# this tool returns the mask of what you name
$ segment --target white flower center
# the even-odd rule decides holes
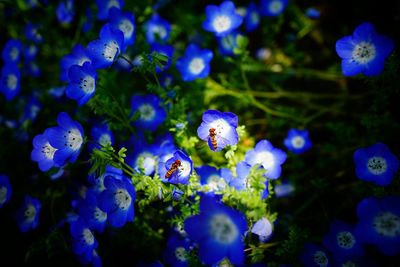
[[[250,19],[253,24],[257,24],[259,22],[260,18],[259,14],[256,12],[251,12],[250,17]]]
[[[98,143],[99,141],[100,145],[105,146],[108,144],[111,144],[111,137],[107,134],[102,134],[98,140]]]
[[[232,127],[229,123],[222,119],[218,119],[209,124],[210,128],[214,128],[215,130],[216,135],[221,137],[226,138],[226,136],[229,132]]]
[[[302,148],[304,146],[305,142],[304,138],[300,136],[294,136],[296,137],[292,138],[291,143],[293,147],[293,148],[298,149]]]
[[[181,164],[178,168],[178,172],[177,176],[180,177],[187,177],[190,173],[191,169],[191,165],[189,161],[187,161],[181,160]]]
[[[55,148],[50,145],[49,142],[47,142],[42,146],[41,151],[46,158],[52,160],[54,156],[54,154],[58,149]]]
[[[336,237],[338,246],[345,249],[352,249],[356,241],[352,233],[345,231],[341,231],[343,232],[339,232]]]
[[[189,70],[192,74],[197,75],[201,73],[204,69],[205,67],[205,63],[203,59],[199,57],[196,57],[191,60],[189,64]]]
[[[18,58],[19,54],[19,50],[15,47],[13,47],[10,52],[10,54],[9,54],[11,59],[14,61]]]
[[[93,217],[96,221],[100,222],[104,222],[107,218],[107,213],[102,211],[102,210],[97,207],[96,207],[93,212]]]
[[[213,191],[220,190],[218,189],[223,189],[226,185],[224,181],[220,176],[216,175],[213,175],[209,177],[207,181],[207,185],[208,185],[210,190]]]
[[[187,255],[185,248],[183,247],[177,247],[175,250],[175,256],[178,260],[182,262],[186,262],[186,253]]]
[[[119,189],[114,193],[115,197],[115,203],[118,207],[118,208],[122,210],[126,210],[130,207],[132,199],[128,192],[124,189]]]
[[[373,226],[378,234],[382,235],[386,237],[393,237],[391,238],[398,237],[400,234],[400,217],[390,212],[383,212],[379,214],[374,218],[373,222]]]
[[[274,164],[274,157],[272,153],[267,151],[263,151],[261,152],[256,154],[255,158],[255,162],[256,164],[260,164],[266,169],[267,169],[271,168]]]
[[[66,132],[64,136],[65,140],[64,146],[69,148],[75,151],[76,150],[80,149],[82,142],[83,144],[83,139],[79,130],[75,128],[73,128]]]
[[[108,0],[107,9],[111,9],[113,7],[120,8],[119,2],[116,0],[110,0],[109,2]]]
[[[102,56],[108,61],[114,61],[114,60],[116,56],[119,52],[119,47],[116,41],[111,41],[109,42],[104,44],[104,46]]]
[[[231,19],[227,16],[223,15],[221,16],[217,16],[214,20],[212,24],[216,32],[220,33],[223,32],[227,31],[231,26]]]
[[[86,76],[85,78],[81,78],[79,87],[87,94],[93,93],[95,89],[95,79],[91,76]]]
[[[146,121],[152,121],[154,118],[156,113],[152,105],[148,104],[144,104],[139,107],[140,117],[140,119]]]
[[[157,34],[161,39],[163,39],[167,36],[167,32],[165,28],[166,27],[164,27],[160,25],[155,25],[157,26],[153,26],[152,29],[153,34]]]
[[[269,11],[273,14],[277,14],[281,12],[283,8],[283,5],[281,1],[272,1],[269,5]]]
[[[380,175],[386,172],[387,170],[387,163],[385,159],[381,157],[373,157],[369,159],[367,163],[367,167],[370,173],[374,174],[375,175]]]
[[[17,86],[18,80],[17,76],[13,74],[9,74],[7,77],[7,85],[8,89],[13,90],[15,90]]]
[[[86,57],[82,57],[82,59],[81,57],[78,63],[79,66],[81,66],[86,62],[91,62],[91,60],[90,59]]]
[[[376,56],[376,49],[375,45],[369,42],[367,42],[363,41],[363,42],[358,43],[354,48],[352,52],[352,60],[357,62],[361,64],[365,64],[368,63],[373,60]]]
[[[7,191],[7,187],[3,186],[4,187],[0,187],[0,204],[4,204],[6,200],[8,189]]]
[[[88,245],[92,245],[94,242],[94,237],[91,231],[89,230],[91,229],[85,228],[82,233],[82,238],[85,242]]]
[[[328,266],[329,261],[326,255],[323,251],[316,251],[313,256],[314,262],[317,265],[321,267],[325,267]]]
[[[26,208],[24,214],[25,220],[28,222],[32,222],[34,220],[36,213],[36,208],[31,204],[29,204]]]
[[[209,224],[209,232],[214,239],[218,242],[224,244],[229,244],[235,241],[237,238],[239,234],[237,227],[231,219],[230,217],[225,214],[216,214],[210,219]]]
[[[124,19],[122,20],[121,20],[118,27],[124,34],[124,36],[130,38],[134,31],[134,26],[128,19]]]

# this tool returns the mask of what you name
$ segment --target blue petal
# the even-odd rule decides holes
[[[212,240],[205,240],[200,244],[199,249],[199,256],[202,262],[208,265],[212,265],[217,263],[223,259],[227,254],[228,251],[227,246],[220,245],[214,241]]]
[[[339,56],[344,59],[349,59],[353,56],[352,55],[354,48],[354,44],[352,36],[347,36],[342,38],[336,42],[336,51]]]
[[[343,59],[342,62],[342,71],[345,76],[352,76],[356,75],[360,73],[364,70],[365,66],[365,65],[358,64],[358,63],[350,59]]]
[[[206,225],[206,218],[202,215],[195,215],[185,220],[184,225],[185,232],[186,232],[192,241],[198,242],[206,238],[207,237],[207,233],[205,230],[207,226]]]
[[[355,40],[357,43],[361,41],[370,41],[373,35],[374,36],[376,34],[374,25],[370,23],[366,22],[367,23],[363,23],[356,28],[353,34],[354,38],[354,42]]]

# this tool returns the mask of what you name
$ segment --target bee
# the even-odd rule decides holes
[[[217,130],[214,128],[210,128],[209,130],[209,134],[211,141],[212,145],[215,151],[217,148],[217,144],[216,135],[217,135],[215,131]]]
[[[178,170],[178,169],[181,165],[181,161],[179,160],[175,160],[175,161],[165,175],[166,180],[167,179],[170,179],[172,174],[176,171]]]

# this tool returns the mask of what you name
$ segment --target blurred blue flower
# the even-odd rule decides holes
[[[5,97],[7,101],[11,101],[15,96],[17,96],[20,91],[21,77],[20,71],[15,63],[9,63],[4,65],[1,72],[0,83],[0,91]]]
[[[38,227],[39,223],[39,216],[41,208],[41,204],[39,200],[28,195],[26,195],[24,199],[24,202],[21,207],[17,210],[16,217],[19,228],[21,232],[27,232],[30,230],[36,229]]]
[[[16,65],[17,65],[19,60],[22,53],[22,44],[19,40],[13,39],[11,39],[7,41],[3,48],[2,53],[2,58],[5,64],[9,63],[13,63]]]
[[[242,35],[236,32],[232,32],[230,33],[225,35],[217,38],[219,47],[219,49],[222,55],[229,56],[234,56],[235,54],[234,49],[239,47],[237,41],[237,37]]]
[[[306,130],[302,130],[291,128],[288,132],[288,134],[284,141],[284,144],[288,150],[296,154],[300,154],[308,150],[312,147],[312,143],[309,137],[309,132]]]
[[[70,68],[74,65],[82,66],[85,62],[91,62],[91,60],[86,52],[85,48],[81,45],[80,44],[76,44],[73,48],[71,53],[67,55],[64,56],[61,60],[61,67],[60,78],[63,82],[68,80],[68,73]]]
[[[280,15],[285,9],[288,4],[288,0],[261,0],[260,5],[260,12],[263,16],[274,17]]]
[[[10,182],[8,176],[1,174],[0,175],[0,208],[5,204],[9,202],[12,195],[12,190]]]
[[[174,51],[174,50],[173,46],[169,45],[165,45],[157,43],[154,43],[151,45],[150,52],[156,52],[167,57],[167,62],[161,67],[157,65],[156,68],[156,72],[158,73],[165,70],[169,69],[169,68],[171,64]]]
[[[153,15],[150,20],[147,21],[144,25],[144,27],[146,35],[146,39],[149,44],[151,44],[157,41],[161,42],[165,42],[169,39],[171,28],[171,27],[170,23],[166,20],[162,18],[157,14],[153,14]]]
[[[317,8],[311,7],[309,8],[307,8],[305,13],[308,17],[312,19],[316,19],[320,18],[321,12]]]
[[[103,232],[106,224],[107,218],[107,213],[101,210],[98,205],[97,200],[97,196],[95,191],[88,190],[86,193],[86,198],[80,201],[77,206],[79,215],[85,220],[88,226],[92,230],[97,231],[101,233]]]
[[[259,219],[253,226],[251,230],[252,233],[258,235],[259,237],[260,242],[265,242],[270,239],[271,236],[273,231],[273,226],[269,220],[267,218],[263,217],[264,218]]]
[[[313,243],[305,243],[303,251],[300,256],[300,262],[304,265],[302,266],[311,267],[322,267],[320,266],[327,267],[332,266],[331,258],[325,250],[325,249],[320,246]]]
[[[122,9],[124,5],[124,1],[122,0],[96,0],[97,8],[98,6],[98,11],[97,16],[99,20],[107,20],[109,17],[109,13],[110,9],[115,8]]]
[[[62,24],[67,24],[71,23],[73,19],[75,14],[74,7],[74,0],[65,0],[61,2],[60,2],[57,7],[56,9],[56,13],[58,21]]]
[[[122,48],[120,48],[124,51],[126,47],[133,45],[133,44],[135,40],[135,21],[134,14],[130,12],[122,12],[120,9],[116,8],[111,8],[109,12],[109,22],[112,28],[120,30],[123,33],[124,37],[124,44]]]
[[[26,61],[27,60],[33,60],[36,56],[39,50],[37,46],[38,45],[32,44],[28,44],[23,47],[23,55]]]
[[[259,26],[261,18],[260,19],[260,14],[258,6],[253,2],[251,2],[248,6],[244,17],[244,21],[245,27],[247,32],[251,32],[253,31]]]
[[[190,251],[189,250],[190,244],[187,239],[182,238],[176,234],[172,234],[168,239],[165,251],[164,250],[163,257],[164,261],[171,266],[178,267],[185,267],[189,266],[189,255]]]
[[[98,243],[92,231],[87,224],[82,218],[79,218],[71,223],[70,228],[70,232],[72,236],[72,248],[73,252],[79,256],[84,258],[89,261],[91,261],[93,254],[93,250],[98,247]]]
[[[43,38],[41,34],[39,32],[39,26],[31,23],[29,22],[26,26],[24,30],[25,36],[27,40],[31,41],[36,44],[39,44],[43,42]]]
[[[85,62],[82,66],[76,65],[71,66],[68,71],[69,83],[66,89],[66,95],[70,98],[76,100],[79,106],[80,106],[86,103],[92,98],[94,94],[96,89],[96,85],[97,75],[96,70],[92,66],[90,62]]]
[[[136,95],[131,98],[131,113],[132,115],[137,112],[139,116],[132,124],[140,129],[144,130],[148,130],[155,131],[165,120],[167,115],[165,110],[162,104],[162,100],[157,95],[151,94],[146,95]]]

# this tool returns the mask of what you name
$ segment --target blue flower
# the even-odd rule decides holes
[[[186,49],[184,55],[177,60],[176,66],[180,73],[184,81],[192,81],[198,78],[204,78],[208,76],[210,71],[210,62],[213,57],[213,52],[207,49],[202,49],[194,44],[190,44]]]
[[[28,60],[33,60],[36,56],[39,50],[37,46],[34,44],[28,44],[28,45],[23,47],[23,54],[25,59]]]
[[[0,79],[0,90],[4,95],[7,101],[10,101],[18,94],[20,90],[21,76],[20,71],[17,66],[17,65],[13,63],[10,63],[3,66]]]
[[[76,65],[81,66],[86,62],[91,62],[91,60],[87,54],[85,49],[82,45],[78,44],[76,44],[73,48],[71,53],[67,55],[64,56],[61,60],[61,67],[60,78],[63,82],[68,80],[68,73],[71,66]]]
[[[284,179],[281,184],[276,184],[274,187],[275,196],[278,198],[291,196],[295,189],[294,185],[288,181]]]
[[[10,184],[8,176],[1,174],[0,175],[0,208],[5,204],[9,202],[12,194],[11,184]]]
[[[16,216],[19,228],[21,232],[27,232],[32,229],[32,230],[37,228],[39,224],[39,215],[41,208],[41,204],[39,200],[28,195],[26,195],[24,199],[24,203],[23,204],[18,210]]]
[[[286,7],[288,3],[288,0],[261,0],[260,5],[260,13],[265,16],[272,17],[280,15],[284,10]]]
[[[257,6],[254,2],[252,2],[248,5],[244,19],[244,21],[245,27],[247,32],[251,32],[253,31],[259,26],[261,18],[260,19],[260,14],[259,10]]]
[[[345,76],[353,76],[361,73],[367,76],[372,76],[380,74],[383,71],[386,57],[388,57],[394,48],[394,43],[392,39],[386,36],[376,33],[375,28],[371,23],[361,23],[355,30],[352,36],[345,36],[336,42],[336,52],[342,59],[342,71]]]
[[[165,120],[167,115],[165,110],[162,104],[162,100],[158,96],[153,94],[152,94],[142,96],[138,95],[131,97],[131,114],[138,112],[139,116],[132,124],[140,129],[145,130],[155,131]]]
[[[394,255],[400,253],[400,196],[388,196],[380,199],[372,197],[364,199],[357,205],[357,214],[359,221],[355,228],[355,234],[365,243],[375,245],[384,255]]]
[[[112,132],[107,124],[99,124],[92,127],[90,134],[91,138],[98,143],[94,145],[94,147],[99,148],[102,146],[106,146],[107,144],[112,145],[113,145],[114,141],[114,136]]]
[[[166,20],[162,18],[157,14],[153,14],[153,15],[150,20],[149,20],[144,24],[144,28],[146,33],[146,39],[149,44],[151,44],[157,41],[164,42],[168,40],[170,35],[171,27],[170,23]]]
[[[124,37],[124,47],[121,49],[124,50],[128,46],[133,45],[133,44],[135,40],[135,24],[134,17],[133,13],[129,12],[122,12],[120,9],[116,8],[111,8],[109,12],[109,22],[114,29],[118,29],[119,30],[123,33]]]
[[[96,0],[96,3],[98,7],[98,11],[97,16],[99,20],[107,20],[109,17],[109,11],[113,8],[115,8],[122,9],[124,5],[124,1],[122,0]]]
[[[58,149],[52,146],[49,141],[49,129],[46,129],[44,133],[42,134],[36,135],[33,140],[33,147],[34,147],[31,153],[31,160],[39,163],[39,169],[44,172],[47,171],[53,167],[58,167],[62,165],[55,164],[54,159],[54,155],[55,153]]]
[[[55,164],[62,167],[68,160],[71,164],[76,160],[80,152],[81,147],[83,142],[84,135],[82,126],[77,122],[72,120],[68,114],[64,112],[60,112],[57,118],[57,122],[59,126],[49,128],[47,131],[47,136],[49,144],[53,147],[57,149],[54,153],[53,159]]]
[[[260,140],[256,145],[254,149],[248,151],[245,156],[245,161],[252,166],[259,164],[266,170],[265,176],[270,179],[276,179],[280,177],[281,173],[281,166],[286,160],[287,156],[285,152],[278,148],[274,148],[272,144],[267,140]]]
[[[332,265],[332,263],[330,257],[326,251],[325,250],[325,249],[320,246],[313,243],[308,243],[304,245],[304,249],[301,255],[300,256],[300,262],[304,265],[302,266],[311,267],[328,267]]]
[[[176,234],[172,234],[168,239],[167,243],[166,248],[163,255],[164,261],[171,266],[178,267],[185,267],[189,266],[189,256],[190,252],[189,249],[190,245],[187,239],[183,239]]]
[[[193,163],[191,159],[182,151],[179,150],[174,153],[172,157],[165,162],[159,162],[159,175],[162,181],[174,184],[187,184],[193,168]]]
[[[107,165],[104,173],[101,175],[91,174],[93,175],[88,176],[88,182],[89,182],[91,186],[91,190],[95,192],[95,193],[99,193],[105,190],[106,189],[104,183],[104,181],[105,177],[110,176],[116,179],[122,180],[123,175],[123,171],[110,165]]]
[[[124,45],[124,35],[120,30],[112,28],[110,24],[105,24],[102,28],[100,32],[100,38],[90,42],[86,49],[87,55],[91,58],[93,67],[96,69],[100,69],[110,67],[117,58],[119,54],[123,51]]]
[[[317,8],[311,7],[309,9],[308,7],[305,13],[308,17],[312,19],[316,19],[320,18],[321,12]]]
[[[229,1],[223,1],[220,6],[212,5],[207,5],[205,11],[206,15],[206,19],[202,25],[205,30],[210,32],[214,32],[216,36],[221,36],[227,34],[236,29],[242,24],[243,18],[236,12],[235,7],[233,2]]]
[[[214,151],[218,151],[224,148],[228,145],[236,145],[238,141],[238,135],[236,129],[238,125],[238,117],[234,113],[228,112],[221,112],[217,110],[209,110],[204,112],[202,118],[203,121],[196,131],[200,139],[208,142],[210,149]]]
[[[150,51],[152,52],[156,52],[167,57],[167,61],[166,64],[161,67],[160,68],[157,64],[156,68],[156,72],[159,73],[159,72],[167,70],[170,66],[171,64],[174,51],[174,50],[173,46],[169,45],[165,45],[157,43],[152,43]]]
[[[56,13],[58,21],[62,24],[68,24],[72,21],[75,14],[74,7],[74,0],[66,0],[64,1],[59,3],[59,4],[56,9]]]
[[[3,49],[2,54],[2,58],[6,65],[8,63],[13,63],[16,65],[17,65],[21,55],[22,51],[22,44],[19,40],[13,39],[9,39],[11,40],[8,40]]]
[[[398,170],[399,166],[399,161],[395,155],[390,152],[389,148],[385,144],[381,143],[377,143],[366,148],[360,148],[354,152],[354,159],[356,176],[360,179],[366,181],[372,182],[380,186],[386,186],[390,184]]]
[[[242,35],[236,32],[232,32],[228,34],[217,38],[219,46],[219,49],[222,55],[230,56],[234,56],[235,54],[234,50],[236,49],[234,48],[238,48],[237,37]]]
[[[38,77],[40,77],[41,73],[41,71],[38,64],[35,61],[31,60],[26,60],[25,58],[23,68],[23,73],[25,76],[29,76],[37,78]]]
[[[264,218],[259,219],[253,226],[251,230],[252,233],[258,235],[259,237],[260,242],[265,242],[270,239],[271,236],[273,231],[273,226],[269,220],[267,218],[263,217]]]
[[[180,201],[184,195],[184,192],[176,187],[174,187],[171,193],[171,196],[174,201]]]
[[[85,62],[82,66],[74,65],[70,67],[68,73],[69,79],[69,83],[66,89],[66,96],[77,101],[79,106],[80,106],[86,103],[92,98],[94,94],[96,89],[96,85],[97,75],[96,70],[92,66],[90,62]]]
[[[107,213],[101,210],[98,205],[97,202],[97,197],[95,192],[93,191],[88,190],[86,193],[86,198],[79,203],[78,205],[79,215],[85,220],[88,225],[89,228],[93,230],[97,231],[101,233],[103,232],[106,224],[107,218]]]
[[[89,32],[93,27],[94,23],[94,19],[93,10],[92,12],[91,8],[87,8],[85,12],[84,23],[83,21],[82,28],[82,32],[85,33]]]
[[[287,136],[284,141],[284,145],[286,146],[288,150],[296,154],[300,154],[308,150],[312,147],[312,143],[309,137],[309,132],[306,130],[300,130],[292,128],[293,129],[290,129]]]
[[[199,257],[202,262],[208,265],[216,264],[225,257],[230,260],[233,264],[243,264],[245,259],[243,237],[247,227],[246,220],[242,213],[224,205],[211,196],[203,195],[200,201],[200,214],[188,218],[184,223],[184,228],[188,235],[189,239],[198,244],[199,248]]]
[[[136,196],[135,189],[133,185],[129,179],[124,176],[121,180],[114,178],[110,176],[106,176],[104,180],[104,184],[106,189],[98,195],[97,200],[98,205],[100,209],[107,213],[107,219],[112,226],[117,227],[122,227],[127,222],[133,222],[134,218],[134,203]]]
[[[354,227],[342,221],[335,220],[331,222],[329,230],[323,238],[323,245],[331,252],[335,259],[342,258],[350,258],[364,255],[364,250],[363,245],[360,241],[359,237],[355,235],[354,231]]]
[[[212,192],[219,191],[226,187],[227,183],[232,179],[232,174],[229,169],[223,168],[219,170],[218,170],[214,167],[206,165],[205,165],[195,168],[195,169],[197,173],[200,177],[200,182],[203,186],[207,185],[210,192],[211,191]]]
[[[80,262],[84,265],[89,265],[87,264],[91,263],[93,267],[101,267],[103,266],[102,261],[96,249],[93,249],[91,255],[90,252],[89,252],[82,254],[80,258],[79,257]]]
[[[31,23],[28,23],[25,28],[24,31],[27,40],[31,41],[36,44],[39,44],[43,42],[43,38],[41,34],[38,32],[39,28],[40,27]]]
[[[72,222],[70,226],[70,232],[73,238],[72,241],[72,246],[73,252],[79,256],[84,258],[90,261],[93,256],[93,250],[98,247],[98,243],[93,233],[87,224],[82,218],[78,218],[78,219]]]

